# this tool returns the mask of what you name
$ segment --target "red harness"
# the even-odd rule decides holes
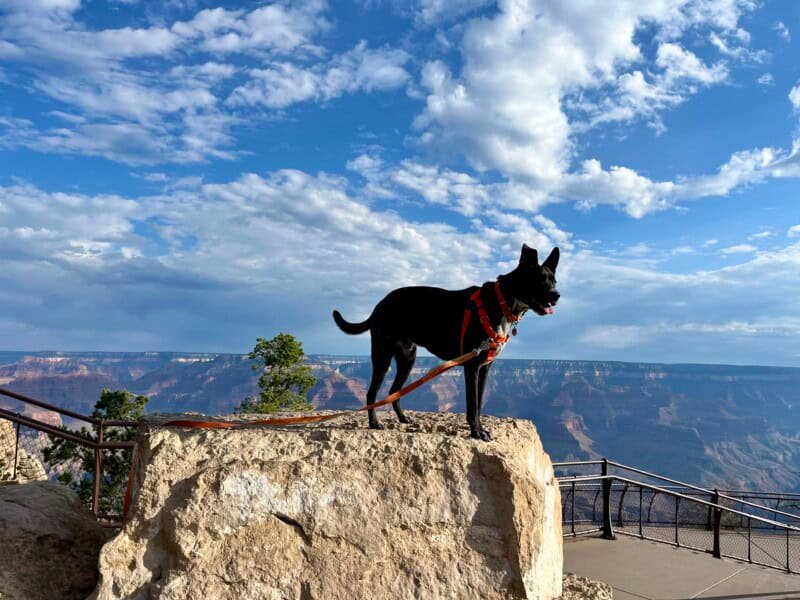
[[[508,342],[509,336],[500,334],[491,324],[490,320],[484,306],[480,295],[482,290],[480,288],[470,296],[470,300],[475,304],[480,322],[489,340],[489,348],[486,360],[484,364],[492,362],[500,351],[503,345]],[[496,296],[504,316],[509,323],[515,324],[519,321],[521,317],[514,315],[510,310],[501,291],[499,281],[495,281],[494,287]],[[461,353],[463,354],[464,350],[464,341],[467,329],[471,320],[472,310],[469,308],[465,308],[461,331],[460,342]],[[512,331],[513,335],[516,335],[516,326]]]

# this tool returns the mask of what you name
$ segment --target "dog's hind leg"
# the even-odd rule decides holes
[[[409,346],[404,346],[395,353],[395,360],[397,371],[395,378],[390,389],[390,393],[394,393],[402,388],[409,376],[413,367],[416,357],[416,346],[413,345]],[[399,400],[392,405],[400,422],[407,424],[413,424],[413,421],[405,415],[400,405]]]
[[[370,385],[367,392],[366,399],[367,404],[373,404],[376,400],[378,391],[389,368],[392,357],[392,353],[390,349],[375,342],[373,337],[371,356],[372,364],[372,375]],[[374,408],[368,410],[370,428],[375,429],[382,429],[382,426],[378,420]]]

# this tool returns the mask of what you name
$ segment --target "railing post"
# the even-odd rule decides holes
[[[785,529],[786,533],[786,569],[788,573],[791,573],[790,558],[790,531],[788,527]]]
[[[752,562],[751,553],[751,524],[752,520],[749,516],[747,520],[748,522],[748,562]]]
[[[611,516],[611,494],[612,480],[608,478],[602,480],[603,496],[603,538],[610,540],[616,539],[615,538],[613,531]],[[604,477],[608,476],[608,461],[605,457],[602,461],[602,469],[601,473]]]
[[[14,482],[17,478],[18,452],[19,448],[20,428],[20,424],[18,421],[16,424],[16,431],[15,450],[13,467],[12,478]],[[16,414],[19,416],[19,413]]]
[[[679,530],[678,526],[679,516],[679,508],[680,498],[677,496],[675,496],[675,542],[676,546],[680,546],[679,539]]]
[[[100,487],[102,464],[102,451],[99,446],[99,445],[103,443],[104,433],[104,424],[103,419],[101,419],[98,428],[98,445],[94,451],[94,483],[92,506],[92,510],[96,517],[98,516]]]
[[[643,489],[640,485],[639,490],[639,534],[640,538],[643,538]]]
[[[571,532],[574,537],[575,535],[575,492],[576,486],[575,481],[572,481],[571,488]]]
[[[718,507],[709,510],[713,510],[713,546],[712,555],[716,558],[721,558],[721,509],[719,508],[720,498],[718,490],[715,487],[712,502]],[[749,530],[750,520],[748,517],[748,554],[749,552]]]
[[[620,527],[624,527],[623,514],[623,508],[624,498],[627,492],[629,486],[630,485],[626,483],[621,493],[620,500],[618,505],[617,526]]]

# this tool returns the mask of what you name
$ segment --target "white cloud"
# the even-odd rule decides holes
[[[647,340],[648,334],[647,328],[630,325],[602,325],[590,327],[580,339],[581,342],[587,343],[605,349],[623,349],[641,344]]]
[[[764,230],[750,235],[748,238],[750,240],[761,239],[765,239],[773,236],[773,232],[768,230]]]
[[[750,253],[756,252],[758,248],[752,245],[748,244],[739,244],[724,248],[720,250],[720,254],[727,255],[735,254]]]
[[[107,327],[109,341],[120,331],[137,328],[150,333],[150,343],[162,348],[175,342],[188,343],[179,329],[167,324],[180,312],[188,321],[199,319],[201,314],[229,314],[201,336],[207,342],[251,333],[254,322],[265,323],[265,315],[285,315],[283,323],[266,316],[268,327],[309,327],[304,339],[331,338],[329,312],[335,306],[352,318],[362,318],[389,289],[413,283],[459,288],[497,276],[500,264],[515,262],[523,241],[548,252],[553,245],[570,239],[553,221],[542,218],[474,221],[463,231],[444,223],[408,220],[392,210],[377,210],[353,196],[345,179],[323,174],[314,176],[299,171],[283,170],[263,175],[247,174],[225,184],[190,183],[159,195],[128,199],[115,196],[90,196],[79,194],[49,194],[27,184],[0,188],[0,252],[5,257],[0,289],[11,290],[11,281],[20,281],[13,299],[4,299],[4,310],[38,330],[37,335],[54,335],[52,324],[63,318],[62,326],[78,337]],[[79,297],[84,312],[93,318],[68,317],[75,304],[68,301],[49,314],[24,305],[23,297]],[[288,313],[285,306],[296,306],[299,319]],[[231,315],[230,306],[235,304],[241,313]],[[236,332],[225,329],[233,320]]]
[[[761,75],[757,80],[758,85],[769,86],[774,85],[774,76],[768,72]]]
[[[496,171],[506,177],[509,188],[534,190],[537,206],[567,198],[586,208],[602,203],[616,205],[635,218],[673,206],[676,202],[713,195],[725,195],[740,185],[758,182],[770,176],[788,176],[789,169],[772,169],[773,163],[787,157],[779,149],[767,148],[737,152],[713,175],[680,178],[674,181],[655,181],[619,164],[605,171],[597,159],[585,159],[576,171],[571,163],[575,152],[575,136],[601,123],[630,120],[643,115],[658,132],[664,129],[659,113],[682,102],[702,87],[719,84],[729,77],[725,61],[707,64],[677,39],[691,28],[711,27],[719,43],[749,44],[749,34],[737,25],[741,13],[756,8],[752,2],[618,3],[569,9],[561,1],[503,2],[497,13],[467,21],[461,46],[462,68],[455,73],[442,61],[429,61],[422,69],[422,86],[427,92],[425,108],[415,121],[419,143],[447,154],[460,153],[477,172]],[[658,44],[652,68],[638,68],[645,59],[635,36],[641,27],[653,27]],[[586,119],[570,120],[565,109]]]
[[[296,100],[326,100],[348,92],[382,90],[403,86],[409,76],[403,67],[409,56],[403,51],[386,48],[371,51],[363,42],[345,54],[330,56],[315,40],[332,27],[326,16],[327,6],[325,0],[306,0],[289,4],[278,2],[247,10],[205,9],[187,20],[141,28],[129,27],[93,30],[82,18],[77,2],[11,2],[0,16],[0,58],[14,61],[31,79],[17,78],[20,85],[54,101],[60,113],[75,117],[61,128],[49,128],[9,116],[0,143],[5,147],[20,145],[39,151],[100,156],[130,164],[185,163],[234,158],[232,128],[243,120],[244,104],[256,104],[259,95],[267,106],[285,106]],[[235,87],[234,97],[243,101],[223,105],[223,101]],[[242,56],[267,68],[249,69]],[[238,54],[227,63],[218,59]],[[302,84],[311,78],[311,91]],[[247,113],[248,121],[261,116]],[[130,149],[123,141],[129,135]]]
[[[425,24],[433,24],[454,19],[479,8],[491,4],[491,0],[419,0],[416,8],[418,20]]]
[[[787,236],[791,237],[795,236],[800,235],[800,224],[792,226],[787,230]]]
[[[782,21],[777,21],[771,28],[776,31],[781,38],[788,42],[791,41],[791,37],[790,32],[788,28]]]
[[[655,63],[662,73],[656,83],[648,82],[640,69],[625,74],[624,67],[642,61],[642,53],[634,38],[638,28],[654,24],[667,39],[694,25],[709,24],[734,31],[743,3],[727,3],[724,8],[704,2],[690,2],[682,7],[667,3],[622,3],[591,2],[571,9],[554,0],[538,2],[503,2],[493,17],[472,19],[466,24],[462,46],[463,67],[456,76],[441,62],[430,62],[423,68],[423,85],[428,91],[425,109],[416,122],[422,144],[458,148],[477,170],[498,169],[509,177],[527,177],[545,183],[556,180],[568,169],[573,142],[570,124],[561,104],[567,96],[616,81],[624,92],[616,108],[616,119],[630,118],[641,111],[662,109],[680,102],[681,93],[689,93],[688,82],[710,85],[724,80],[728,72],[723,64],[708,66],[673,40],[660,42]],[[600,106],[596,113],[608,113],[609,106]]]
[[[664,69],[666,83],[672,83],[679,80],[694,81],[705,84],[711,84],[724,81],[728,74],[727,68],[721,62],[710,67],[706,65],[694,54],[675,43],[663,43],[657,48],[656,65]]]
[[[312,100],[326,101],[350,92],[387,90],[403,86],[410,77],[403,65],[411,58],[405,51],[392,49],[371,49],[362,41],[350,51],[337,56],[328,64],[319,64],[310,69],[299,67],[290,63],[278,63],[267,69],[256,69],[251,71],[251,80],[233,91],[228,100],[229,105],[262,105],[272,108],[284,108],[294,103]]]
[[[768,52],[764,50],[752,51],[744,45],[731,44],[730,40],[726,40],[723,36],[718,35],[716,32],[712,32],[709,37],[711,43],[724,55],[742,61],[746,61],[756,63],[762,63],[768,60],[770,56]],[[746,39],[742,40],[745,44],[749,43],[749,33]]]
[[[800,85],[797,85],[791,89],[788,96],[793,108],[797,111],[800,110]]]
[[[323,14],[327,7],[325,0],[309,0],[286,5],[276,3],[265,5],[248,12],[241,10],[227,10],[223,8],[206,9],[199,12],[189,21],[175,23],[170,30],[184,39],[199,39],[203,50],[216,54],[259,52],[268,51],[286,55],[299,52],[319,53],[320,49],[312,40],[315,35],[332,27]]]

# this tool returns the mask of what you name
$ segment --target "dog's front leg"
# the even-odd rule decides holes
[[[480,419],[484,402],[484,390],[489,371],[492,363],[488,363],[478,367],[477,382],[477,413],[476,420],[481,433],[480,434],[480,438],[487,441],[491,439],[491,436],[489,431],[482,427]]]
[[[480,425],[478,402],[478,370],[479,366],[477,362],[469,362],[464,367],[465,383],[467,410],[467,419],[470,429],[470,436],[475,439],[488,440]]]

